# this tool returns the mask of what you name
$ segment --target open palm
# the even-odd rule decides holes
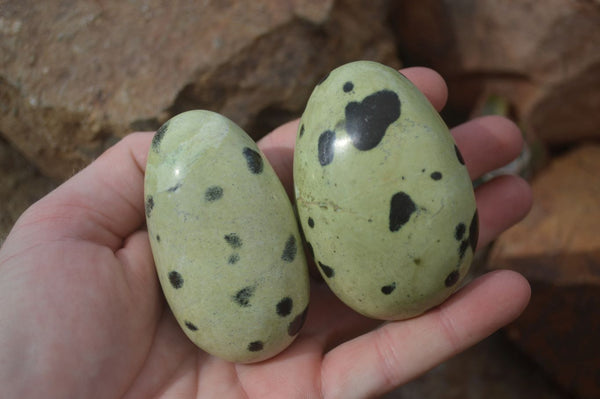
[[[340,303],[317,277],[311,284],[311,307],[304,328],[290,348],[270,360],[250,365],[233,364],[213,357],[195,347],[179,329],[161,294],[144,225],[143,177],[146,157],[153,134],[138,133],[128,136],[83,170],[30,208],[21,216],[0,250],[0,393],[2,398],[145,398],[149,397],[206,398],[360,398],[376,396],[415,377],[480,340],[517,317],[529,299],[529,285],[520,275],[507,271],[490,273],[472,282],[440,306],[419,317],[405,321],[382,323],[360,316]],[[497,116],[474,120],[452,130],[473,179],[508,162],[518,154],[522,144],[519,130],[510,122]],[[500,177],[478,188],[476,195],[480,218],[480,246],[490,242],[497,234],[522,218],[529,209],[531,198],[528,186],[517,177]],[[297,121],[277,129],[258,143],[286,187],[291,192],[292,157]],[[423,68],[410,68],[402,72],[423,91],[438,110],[445,104],[447,87],[437,73]]]

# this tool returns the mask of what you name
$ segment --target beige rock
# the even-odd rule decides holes
[[[597,316],[597,310],[600,306],[600,183],[600,145],[585,145],[552,162],[533,182],[534,202],[533,209],[525,220],[502,235],[493,247],[489,260],[490,268],[506,268],[518,271],[528,278],[532,286],[532,297],[530,305],[519,319],[508,328],[509,335],[525,352],[529,354],[566,389],[584,398],[600,398],[600,380],[597,375],[600,362],[600,347],[597,341],[600,331],[600,320]]]
[[[552,145],[571,143],[585,138],[600,137],[600,61],[600,1],[572,1],[550,0],[542,2],[531,0],[500,2],[492,0],[473,1],[467,0],[425,0],[418,2],[400,2],[394,13],[401,51],[407,63],[427,64],[439,70],[449,81],[451,106],[467,114],[479,95],[496,94],[508,98],[515,106],[519,117],[527,130],[531,130],[537,137]]]
[[[533,181],[534,203],[532,210],[525,219],[502,236],[496,243],[494,253],[502,254],[504,258],[531,258],[536,256],[561,255],[591,253],[600,249],[600,192],[600,145],[589,144],[582,146],[555,160]]]
[[[255,138],[281,122],[299,114],[313,86],[327,71],[344,62],[360,58],[372,59],[399,66],[391,33],[385,24],[387,1],[337,1],[262,0],[253,2],[166,0],[128,1],[16,1],[0,0],[0,132],[26,155],[45,174],[63,179],[90,161],[118,138],[134,129],[154,129],[173,114],[192,108],[205,108],[221,112],[246,128],[252,128]]]

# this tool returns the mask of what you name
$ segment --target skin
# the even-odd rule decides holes
[[[338,301],[322,281],[311,282],[311,305],[304,329],[289,349],[267,361],[250,365],[237,365],[213,358],[195,347],[179,329],[163,298],[157,280],[144,221],[143,174],[152,133],[137,133],[127,136],[85,169],[28,209],[18,221],[0,249],[0,383],[3,397],[170,398],[238,398],[361,398],[377,396],[416,377],[476,343],[517,317],[529,301],[530,287],[523,277],[511,271],[498,271],[484,275],[460,290],[442,305],[417,318],[384,324],[359,316]],[[520,131],[512,122],[500,117],[483,117],[457,127],[452,131],[473,179],[512,160],[522,147]],[[476,198],[480,216],[479,247],[486,245],[501,232],[523,218],[532,204],[528,184],[516,177],[500,177],[476,189]],[[297,120],[277,129],[258,143],[288,190],[292,192],[292,156]],[[410,68],[402,72],[420,88],[439,111],[446,102],[447,89],[440,75],[425,68]]]

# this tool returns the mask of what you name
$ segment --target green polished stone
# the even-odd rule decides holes
[[[442,302],[457,288],[469,269],[477,242],[478,226],[475,198],[471,182],[463,160],[447,127],[430,103],[418,89],[397,71],[374,62],[360,61],[344,65],[334,70],[315,87],[300,121],[294,157],[294,181],[297,207],[301,225],[325,280],[336,295],[357,312],[373,318],[392,320],[413,317]]]
[[[254,142],[240,127],[221,115],[207,111],[190,111],[175,116],[159,129],[154,137],[148,158],[145,179],[146,217],[150,241],[158,275],[165,297],[183,331],[197,346],[212,354],[233,362],[256,362],[273,356],[288,346],[298,333],[306,314],[309,298],[308,273],[300,236],[292,205],[277,176]]]

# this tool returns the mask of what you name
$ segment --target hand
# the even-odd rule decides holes
[[[152,133],[135,133],[125,138],[86,168],[30,208],[19,219],[0,250],[0,390],[3,398],[145,398],[149,397],[248,398],[363,398],[381,394],[423,373],[453,355],[478,342],[519,315],[529,301],[529,284],[518,274],[508,271],[489,273],[467,285],[440,306],[414,319],[383,324],[360,316],[338,301],[323,282],[314,281],[311,288],[311,305],[306,323],[296,340],[286,351],[267,361],[250,365],[232,364],[213,357],[196,348],[179,329],[162,296],[156,275],[144,221],[143,175]],[[523,143],[516,125],[501,117],[485,117],[464,124],[452,130],[473,179],[512,160],[519,152]],[[480,218],[480,247],[526,215],[532,201],[528,185],[517,177],[500,177],[478,188],[476,195]],[[277,129],[258,143],[291,193],[292,177],[292,156],[297,120]],[[445,104],[447,87],[439,75],[422,67],[403,71],[428,97],[438,110]]]

